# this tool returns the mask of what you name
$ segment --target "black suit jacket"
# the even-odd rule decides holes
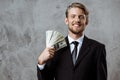
[[[107,72],[106,57],[106,53],[105,46],[102,44],[94,40],[90,39],[88,39],[85,35],[83,42],[82,47],[81,47],[77,61],[75,65],[73,64],[72,57],[70,50],[68,39],[66,36],[66,41],[68,45],[68,46],[56,52],[54,58],[53,58],[47,62],[43,70],[40,70],[37,66],[37,72],[38,80],[55,80],[53,79],[58,80],[107,80]]]

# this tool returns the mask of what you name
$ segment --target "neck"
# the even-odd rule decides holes
[[[82,36],[84,34],[82,33],[78,34],[74,34],[70,32],[69,31],[68,35],[75,40],[76,40]]]

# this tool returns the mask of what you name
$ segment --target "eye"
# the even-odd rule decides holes
[[[84,15],[80,15],[79,18],[80,19],[85,19],[85,16]]]
[[[75,18],[75,15],[71,15],[71,18]]]

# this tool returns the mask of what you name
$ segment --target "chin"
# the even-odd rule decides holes
[[[73,34],[80,34],[82,32],[80,31],[72,31]]]

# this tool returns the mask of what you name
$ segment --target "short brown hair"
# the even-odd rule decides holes
[[[85,7],[86,6],[81,3],[75,2],[71,4],[67,7],[65,14],[67,19],[68,15],[68,13],[69,9],[74,8],[78,8],[83,10],[85,15],[86,15],[86,21],[87,19],[86,24],[88,24],[88,18],[89,12],[87,8]]]

